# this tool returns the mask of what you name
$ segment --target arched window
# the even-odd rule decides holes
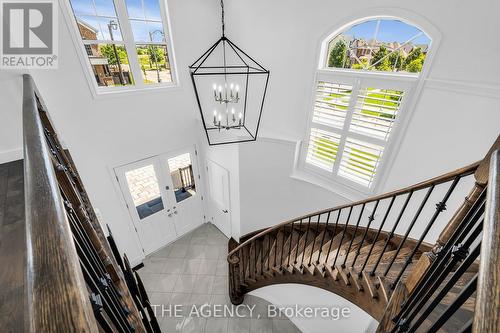
[[[398,135],[398,128],[403,118],[407,117],[409,101],[414,93],[422,71],[427,65],[426,58],[431,46],[431,38],[417,27],[398,19],[390,18],[372,18],[356,22],[334,33],[322,43],[321,55],[315,81],[313,103],[307,137],[305,141],[302,161],[304,168],[328,179],[366,193],[373,192],[379,181],[383,166]]]

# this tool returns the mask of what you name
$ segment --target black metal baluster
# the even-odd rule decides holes
[[[396,322],[402,317],[407,317],[410,310],[414,308],[421,299],[427,299],[428,295],[433,291],[432,286],[437,280],[439,276],[448,263],[447,259],[451,256],[451,252],[454,244],[460,244],[484,213],[486,191],[484,190],[476,202],[463,219],[464,222],[459,225],[448,241],[437,254],[437,257],[429,268],[426,277],[416,286],[409,299],[403,303],[399,313],[392,321]]]
[[[275,250],[274,257],[274,267],[278,266],[277,265],[278,247],[278,242],[279,238],[278,240],[279,233],[277,230],[275,236],[276,234],[274,245]]]
[[[466,271],[478,256],[480,252],[480,248],[481,242],[478,243],[470,254],[468,254],[469,248],[479,235],[482,232],[483,222],[481,221],[468,238],[462,245],[454,246],[451,259],[447,264],[445,268],[439,272],[439,276],[435,279],[427,291],[427,292],[410,311],[407,316],[399,320],[399,324],[403,323],[403,327],[407,325],[412,321],[435,291],[440,287],[442,282],[446,279],[447,275],[454,269],[457,263],[463,261],[455,272],[431,303],[426,307],[415,323],[415,329],[419,327],[446,294]]]
[[[240,275],[240,283],[243,282],[244,284],[246,277],[246,271],[245,260],[244,247],[241,247],[239,251],[239,256],[241,260],[241,267],[240,271],[244,272],[243,273],[241,277],[241,272],[239,273]]]
[[[109,300],[103,295],[98,285],[96,280],[88,270],[86,265],[81,261],[80,257],[80,264],[84,278],[87,284],[94,294],[99,295],[102,302],[103,309],[106,314],[110,319],[117,330],[121,330],[124,332],[130,332],[128,326],[129,325],[125,325],[113,309],[113,307],[109,304]],[[75,242],[76,247],[78,248],[77,242]]]
[[[370,257],[374,247],[377,241],[383,227],[385,223],[390,212],[396,197],[397,196],[392,196],[391,200],[385,214],[383,219],[380,225],[376,235],[374,239],[366,258],[360,271],[360,273],[364,271],[366,267],[368,261]]]
[[[448,320],[465,302],[477,289],[477,284],[478,274],[475,275],[457,297],[446,309],[441,315],[438,319],[429,330],[428,333],[434,333],[438,331]]]
[[[363,202],[362,206],[357,222],[355,226],[355,230],[354,231],[353,236],[350,241],[348,249],[344,258],[344,260],[342,264],[341,265],[342,268],[345,268],[348,257],[350,253],[351,248],[355,238],[356,238],[356,235],[364,210],[366,204],[364,203]]]
[[[325,237],[327,233],[328,227],[331,211],[329,211],[327,215],[326,223],[325,226],[324,230],[323,235],[319,249],[319,251],[318,256],[316,261],[316,265],[318,265],[320,261],[319,260],[322,252],[322,248],[324,244]]]
[[[88,273],[89,280],[96,286],[95,293],[99,293],[105,303],[106,307],[110,311],[105,311],[113,314],[114,322],[117,327],[125,325],[124,327],[124,331],[128,332],[132,331],[130,325],[124,313],[120,303],[116,304],[116,300],[110,294],[108,287],[104,285],[100,275],[91,260],[87,255],[85,250],[82,245],[82,241],[76,233],[73,233],[73,238],[82,270]]]
[[[321,213],[320,215],[319,213],[318,217],[316,229],[316,233],[314,238],[313,243],[309,260],[308,264],[307,264],[309,268],[311,266],[312,258],[314,251],[316,239],[319,233],[319,229]],[[324,238],[324,235],[323,236]]]
[[[430,229],[442,211],[446,210],[446,203],[454,190],[460,179],[460,177],[456,177],[453,181],[442,200],[442,201],[436,204],[436,210],[433,215],[420,237],[417,243],[411,253],[406,259],[405,262],[396,279],[393,283],[393,286],[395,286],[401,278],[404,272],[413,259],[413,257],[423,241],[427,234]]]
[[[474,250],[460,266],[455,272],[448,282],[444,286],[429,305],[426,307],[422,313],[417,319],[410,327],[407,332],[415,332],[425,320],[434,309],[442,300],[451,289],[458,280],[463,275],[480,253],[480,243]],[[477,273],[474,277],[477,278]],[[408,320],[408,324],[411,322]],[[471,282],[475,280],[473,279]]]
[[[351,267],[354,267],[355,263],[356,262],[362,248],[367,235],[369,229],[371,225],[371,224],[375,218],[374,217],[377,210],[379,204],[379,200],[377,200],[373,211],[371,215],[370,215],[368,219],[368,223],[365,229],[365,231],[363,235],[363,237],[359,246],[356,252],[356,254],[351,265]],[[359,275],[361,275],[361,271],[360,270]]]
[[[256,275],[257,273],[257,244],[255,239],[253,242],[252,240],[252,242],[254,249],[254,269]]]
[[[323,271],[324,272],[326,268],[331,250],[332,245],[335,237],[336,237],[336,232],[338,224],[339,218],[341,214],[342,209],[341,209],[337,211],[339,212],[338,213],[334,227],[333,237],[332,238],[330,242],[325,262],[322,269]]]
[[[126,312],[123,305],[119,299],[120,297],[103,264],[98,255],[87,234],[81,225],[81,223],[78,217],[73,210],[71,203],[66,200],[64,202],[67,215],[69,221],[73,236],[79,243],[81,247],[81,255],[88,258],[88,262],[92,269],[98,277],[100,284],[106,287],[107,291],[108,291],[113,302],[117,304],[117,307],[123,317],[127,316]],[[66,198],[63,192],[61,192],[63,198]]]
[[[297,264],[298,249],[300,244],[300,240],[302,231],[301,227],[302,225],[302,220],[303,222],[302,218],[299,223],[299,236],[298,236],[299,238],[296,248],[295,254],[294,265]]]
[[[389,242],[390,242],[399,223],[405,211],[412,196],[413,192],[414,191],[410,191],[397,218],[389,234],[386,239],[386,241],[384,245],[384,247],[375,265],[370,273],[370,276],[374,276],[377,268],[388,246]]]
[[[307,246],[308,235],[310,227],[311,219],[311,218],[309,215],[307,226],[305,238],[304,245],[302,253],[300,268],[302,269],[303,267],[303,263],[305,254],[305,250]]]
[[[284,248],[286,236],[285,227],[285,225],[283,225],[283,234],[281,250],[280,266],[279,268],[281,272],[283,268],[283,262]]]
[[[267,256],[268,265],[267,270],[270,271],[270,265],[271,257],[270,257],[272,249],[271,251],[271,233],[268,233],[268,258]]]
[[[415,215],[409,226],[394,255],[391,261],[385,271],[383,275],[385,277],[388,273],[404,244],[405,243],[408,236],[421,213],[431,194],[434,188],[433,184],[428,190]],[[395,284],[391,284],[391,289],[395,288]]]
[[[353,206],[351,206],[349,210],[348,217],[346,221],[340,241],[335,257],[333,263],[331,267],[332,270],[335,269],[335,264],[339,255],[342,244],[348,225],[353,208]]]
[[[291,225],[290,242],[289,247],[288,258],[287,267],[290,267],[290,260],[292,253],[293,233],[294,235],[294,222],[292,222]]]

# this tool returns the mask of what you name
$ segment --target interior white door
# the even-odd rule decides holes
[[[185,149],[161,155],[160,159],[163,170],[165,170],[167,195],[170,202],[172,202],[172,207],[174,218],[175,227],[179,236],[193,229],[203,223],[203,210],[200,192],[199,181],[199,173],[195,149]]]
[[[230,195],[229,184],[229,171],[218,164],[210,160],[207,160],[207,166],[209,186],[210,196],[210,211],[212,223],[229,238],[232,236],[231,223]]]
[[[146,255],[150,254],[175,239],[177,234],[175,228],[175,224],[172,218],[171,208],[165,187],[160,163],[158,157],[153,157],[123,166],[115,169],[115,173],[135,228],[139,237],[142,247]]]

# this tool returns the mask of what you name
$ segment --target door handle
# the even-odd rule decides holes
[[[225,213],[228,213],[228,210],[221,210]]]

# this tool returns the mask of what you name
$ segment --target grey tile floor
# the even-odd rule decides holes
[[[217,315],[207,315],[211,311],[222,310],[226,304],[231,310],[231,304],[228,294],[228,265],[226,260],[228,239],[215,227],[211,223],[203,225],[146,258],[143,267],[139,271],[149,295],[152,304],[156,306],[157,317],[163,332],[262,332],[270,333],[275,332],[300,332],[287,317],[269,318],[267,314],[268,302],[258,297],[247,295],[243,304],[253,309],[251,317],[249,308],[240,307],[240,312],[245,314],[244,318],[232,317],[228,314],[222,318]],[[176,305],[180,316],[174,316],[174,310]]]

